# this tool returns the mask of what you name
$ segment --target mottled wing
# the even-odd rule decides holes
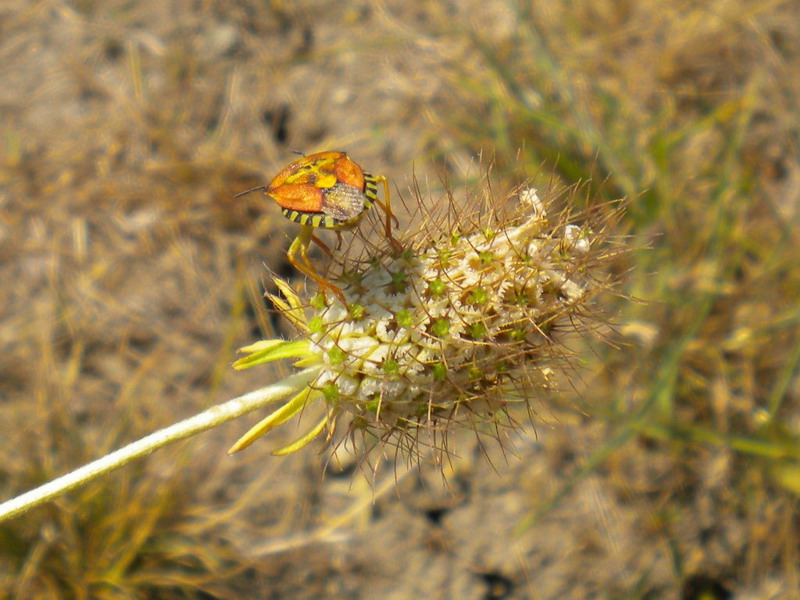
[[[362,190],[347,184],[338,183],[331,188],[324,190],[322,205],[321,209],[323,213],[332,217],[342,224],[346,224],[358,218],[364,211],[368,207],[365,203],[365,196]]]

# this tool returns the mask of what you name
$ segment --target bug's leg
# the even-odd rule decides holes
[[[329,246],[325,243],[318,237],[314,234],[311,239],[322,251],[330,257],[334,256],[331,250]],[[338,241],[337,243],[337,250],[338,248]]]
[[[399,222],[392,212],[391,207],[389,183],[387,178],[382,175],[373,176],[377,182],[382,182],[384,187],[384,192],[385,204],[378,199],[377,202],[384,212],[386,217],[385,226],[385,234],[392,248],[399,253],[402,253],[403,248],[399,241],[392,235],[392,220],[395,224],[395,228],[399,226]]]
[[[334,294],[346,305],[346,299],[341,289],[334,284],[326,280],[318,274],[310,262],[307,255],[307,250],[313,236],[313,227],[308,225],[303,225],[299,234],[292,243],[287,253],[287,258],[292,265],[300,272],[316,281],[322,290],[328,289]],[[299,251],[301,260],[297,260],[296,255]]]

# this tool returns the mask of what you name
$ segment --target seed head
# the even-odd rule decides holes
[[[604,287],[591,273],[610,254],[603,249],[603,236],[588,225],[571,224],[565,211],[552,217],[534,189],[527,188],[515,195],[511,216],[488,215],[462,221],[445,231],[439,226],[424,227],[401,255],[377,252],[369,260],[343,265],[339,283],[347,301],[318,295],[309,303],[285,282],[278,283],[286,299],[272,298],[277,308],[295,324],[306,342],[300,365],[319,370],[303,397],[302,406],[319,399],[327,406],[326,417],[315,428],[319,434],[339,419],[346,420],[349,433],[361,432],[368,438],[410,450],[418,448],[421,433],[428,432],[435,447],[445,450],[448,433],[462,427],[480,429],[485,425],[498,426],[506,422],[511,403],[528,402],[547,393],[555,384],[554,371],[567,355],[561,334],[582,324],[591,298]],[[264,432],[257,426],[234,449],[239,450]],[[236,364],[241,367],[251,366],[260,348],[250,346],[251,355]],[[306,436],[290,447],[294,450],[311,440]]]

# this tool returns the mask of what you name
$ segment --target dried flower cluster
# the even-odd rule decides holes
[[[591,276],[589,268],[605,256],[599,232],[567,222],[563,213],[552,219],[533,188],[519,192],[513,218],[492,218],[440,235],[423,235],[400,256],[385,255],[344,269],[339,281],[348,303],[318,295],[308,304],[286,282],[277,282],[286,299],[271,297],[277,308],[297,326],[304,339],[299,342],[264,341],[244,349],[249,355],[236,363],[238,369],[289,356],[297,357],[314,374],[310,384],[241,439],[232,450],[242,449],[267,431],[301,412],[310,402],[321,400],[327,406],[326,416],[298,441],[277,452],[284,453],[299,449],[344,417],[350,433],[361,431],[377,440],[396,443],[417,441],[420,431],[447,432],[458,426],[499,425],[509,403],[530,400],[553,386],[553,367],[566,352],[554,333],[566,325],[573,330],[589,300],[603,285]]]

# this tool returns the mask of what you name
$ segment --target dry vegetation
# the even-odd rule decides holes
[[[642,302],[608,301],[619,334],[617,347],[587,342],[574,407],[493,448],[461,443],[442,487],[437,467],[419,472],[387,469],[372,484],[342,468],[321,476],[325,461],[313,452],[273,459],[269,439],[230,459],[224,451],[248,424],[234,424],[151,458],[0,527],[0,596],[18,598],[800,598],[797,497],[800,492],[800,202],[800,4],[788,1],[526,3],[522,1],[374,2],[201,2],[9,0],[0,7],[0,437],[2,499],[21,492],[159,427],[261,384],[269,371],[231,372],[235,347],[290,330],[273,319],[262,297],[268,268],[289,277],[284,253],[294,226],[256,195],[233,201],[234,193],[263,182],[299,150],[344,149],[368,169],[386,174],[401,188],[442,171],[455,186],[471,181],[476,153],[493,157],[496,175],[511,185],[521,170],[568,184],[590,180],[591,200],[630,199],[622,227],[636,249],[617,270],[629,272],[625,291]]]

